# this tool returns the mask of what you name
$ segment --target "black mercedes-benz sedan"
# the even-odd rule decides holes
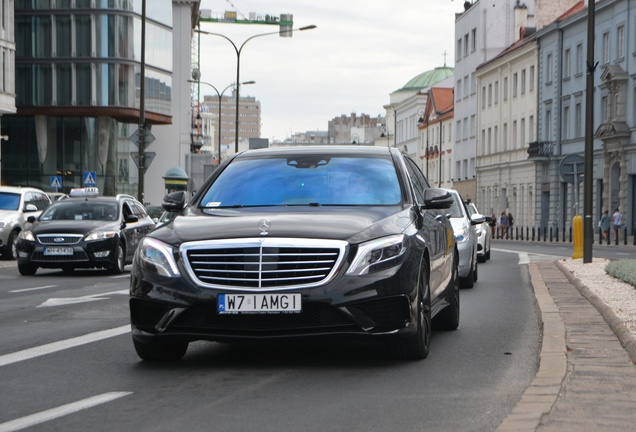
[[[133,345],[143,360],[175,360],[184,357],[190,341],[261,341],[273,338],[358,337],[385,342],[400,358],[421,359],[428,356],[433,322],[442,330],[455,330],[459,324],[458,254],[453,229],[444,211],[453,203],[448,191],[432,188],[414,161],[396,149],[355,146],[254,149],[233,156],[216,170],[188,203],[184,191],[166,195],[164,208],[177,214],[171,221],[149,233],[139,244],[131,270],[130,305]]]
[[[21,275],[34,275],[38,268],[59,268],[66,272],[70,272],[77,268],[105,268],[116,274],[122,273],[126,264],[131,263],[137,246],[142,238],[155,227],[155,223],[147,214],[142,204],[130,195],[120,194],[116,196],[99,196],[97,188],[79,188],[71,190],[71,197],[55,202],[37,218],[30,217],[31,226],[21,231],[16,244],[18,264],[18,269]]]

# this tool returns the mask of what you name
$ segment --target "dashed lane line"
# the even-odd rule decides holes
[[[0,356],[0,367],[14,363],[27,360],[59,351],[75,347],[124,334],[131,331],[130,325],[126,325],[120,327],[96,332],[85,335],[51,343]]]
[[[34,414],[0,424],[0,432],[11,432],[34,426],[48,421],[74,413],[83,410],[132,394],[132,392],[110,392],[91,397]]]
[[[50,285],[46,286],[36,287],[21,289],[7,291],[10,293],[18,293],[31,291],[40,290],[46,289],[53,288],[57,287],[59,285]]]

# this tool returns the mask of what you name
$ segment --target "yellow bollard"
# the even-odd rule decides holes
[[[583,223],[581,215],[578,214],[573,217],[573,243],[574,249],[572,259],[583,259]]]

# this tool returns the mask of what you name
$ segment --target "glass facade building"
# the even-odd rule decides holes
[[[142,34],[142,0],[15,0],[16,73],[15,77],[17,114],[2,117],[2,133],[10,136],[12,146],[4,145],[2,157],[3,184],[35,186],[50,192],[51,177],[62,176],[62,191],[83,186],[84,172],[96,172],[97,187],[106,195],[121,193],[137,194],[138,171],[129,153],[139,151],[129,138],[138,128],[140,113],[140,85]],[[145,46],[144,118],[147,124],[170,124],[172,95],[172,0],[147,0]]]

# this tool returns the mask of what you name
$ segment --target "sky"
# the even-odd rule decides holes
[[[220,16],[226,11],[237,11],[239,17],[248,18],[251,11],[259,15],[293,14],[294,28],[315,25],[316,29],[294,32],[292,38],[283,38],[276,35],[260,36],[244,42],[254,35],[278,31],[278,26],[251,24],[201,23],[201,30],[225,35],[240,50],[240,82],[253,81],[257,83],[241,87],[241,96],[252,96],[261,102],[261,137],[280,142],[298,132],[327,130],[329,120],[342,115],[367,114],[373,117],[386,114],[383,106],[390,102],[390,95],[420,73],[445,65],[454,67],[454,26],[455,14],[463,11],[463,0],[296,0],[279,1],[245,0],[201,0],[201,9],[209,9],[214,16]],[[237,55],[231,43],[223,37],[201,34],[201,80],[214,86],[220,91],[236,81]],[[209,86],[201,85],[201,95],[217,95]]]

